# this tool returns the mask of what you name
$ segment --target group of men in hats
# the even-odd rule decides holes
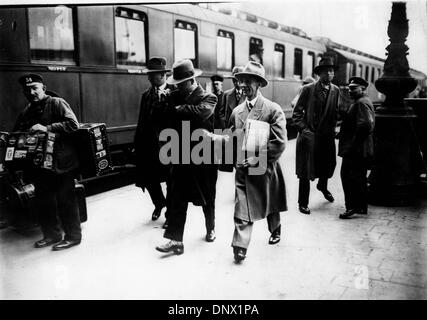
[[[187,59],[178,61],[168,70],[166,58],[153,56],[148,62],[144,71],[151,85],[142,95],[138,123],[135,136],[135,147],[137,172],[135,184],[149,193],[155,208],[151,216],[152,220],[157,220],[165,207],[164,237],[170,241],[155,248],[159,251],[181,254],[185,251],[183,241],[188,203],[201,206],[205,216],[206,242],[215,241],[215,203],[218,168],[213,154],[210,163],[180,163],[168,164],[161,159],[162,140],[160,136],[163,129],[172,128],[184,139],[184,124],[189,125],[190,131],[203,130],[210,139],[227,144],[230,132],[247,136],[249,124],[257,121],[267,124],[269,129],[265,146],[265,170],[259,174],[251,174],[251,169],[260,165],[260,159],[247,152],[240,163],[234,159],[235,177],[235,190],[234,231],[231,245],[236,263],[245,259],[250,240],[254,222],[266,218],[270,235],[268,244],[277,244],[281,237],[280,212],[287,210],[285,181],[279,159],[287,144],[286,119],[282,107],[261,95],[260,89],[268,85],[264,67],[259,62],[249,61],[245,67],[234,66],[231,76],[234,88],[222,92],[223,77],[218,75],[211,77],[213,93],[206,92],[196,79],[203,71],[194,68],[192,61]],[[345,197],[346,211],[339,217],[345,219],[353,215],[367,213],[366,176],[373,153],[374,108],[366,93],[368,83],[360,77],[352,77],[349,84],[350,94],[355,103],[338,114],[339,88],[332,83],[337,67],[330,58],[323,58],[314,70],[320,79],[308,79],[301,89],[292,114],[293,123],[298,130],[296,153],[296,173],[299,179],[299,212],[310,215],[309,203],[310,181],[319,178],[317,187],[328,201],[333,202],[334,198],[327,188],[328,179],[332,176],[336,165],[335,150],[335,130],[337,118],[341,117],[342,123],[339,135],[339,155],[343,157],[341,176]],[[68,103],[64,99],[46,94],[46,87],[41,76],[36,74],[28,74],[19,79],[29,103],[16,122],[15,131],[51,132],[59,133],[55,150],[56,172],[33,170],[27,173],[35,183],[40,223],[44,237],[35,243],[35,247],[40,248],[55,244],[54,250],[66,249],[81,243],[80,222],[74,188],[74,177],[78,162],[70,134],[78,129],[78,121]],[[214,129],[230,129],[227,134],[219,135],[213,134]],[[161,183],[166,182],[167,195],[163,194]],[[172,76],[166,77],[168,72],[172,72]]]

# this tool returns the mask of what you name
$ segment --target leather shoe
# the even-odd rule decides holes
[[[170,240],[169,242],[161,246],[157,246],[156,249],[158,251],[167,253],[168,252],[173,252],[178,255],[183,254],[184,252],[184,247],[182,242],[178,241]]]
[[[349,209],[344,212],[344,213],[339,215],[339,218],[342,219],[347,219],[351,217],[353,215],[357,213],[358,213],[360,212],[356,209]]]
[[[299,205],[301,206],[299,206],[299,211],[304,214],[310,214],[311,212],[309,208],[304,206]]]
[[[208,242],[213,242],[216,238],[215,230],[211,230],[207,232],[205,239]]]
[[[153,212],[152,215],[152,221],[156,221],[160,216],[161,215],[161,211],[163,207],[156,207]]]
[[[326,189],[322,189],[317,186],[317,189],[322,192],[326,200],[328,200],[330,202],[334,202],[334,198],[330,192]]]
[[[246,250],[245,248],[237,247],[233,247],[234,257],[235,261],[238,263],[242,261],[246,258]]]
[[[163,229],[167,229],[168,227],[168,223],[169,225],[168,220],[165,220],[165,221],[162,227]]]
[[[56,239],[47,237],[37,241],[34,245],[35,248],[41,248],[49,246],[57,243],[63,240],[61,239],[63,238],[58,238]]]
[[[53,246],[52,250],[54,251],[58,251],[67,249],[80,244],[81,241],[79,240],[65,240],[65,239],[63,240],[57,244]]]
[[[271,244],[275,244],[279,242],[280,242],[281,238],[281,225],[272,232],[268,243]]]

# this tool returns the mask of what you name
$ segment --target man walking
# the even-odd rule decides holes
[[[217,170],[217,166],[213,164],[196,164],[191,158],[187,164],[183,161],[172,165],[170,195],[170,211],[168,219],[168,226],[163,236],[171,241],[155,248],[161,252],[173,252],[180,255],[184,252],[183,237],[188,205],[191,201],[195,206],[202,206],[205,217],[206,233],[206,241],[211,242],[215,240],[215,205]],[[184,131],[192,132],[198,129],[204,129],[213,133],[214,125],[214,111],[217,100],[216,96],[206,92],[194,79],[203,72],[194,68],[191,60],[186,59],[173,63],[173,75],[167,79],[167,83],[177,86],[178,90],[172,92],[168,104],[171,119],[175,120],[174,128],[178,131],[182,144],[178,154],[184,158],[191,155],[181,155],[185,151],[183,145],[187,143],[194,146],[194,141],[183,141],[189,137],[184,136]]]
[[[142,95],[141,100],[139,117],[134,142],[136,157],[136,185],[143,190],[147,189],[149,193],[155,208],[152,214],[152,220],[154,221],[158,219],[163,208],[167,206],[167,202],[161,187],[161,182],[166,182],[168,187],[168,182],[170,167],[165,165],[160,162],[159,157],[160,144],[159,143],[159,134],[164,125],[164,121],[163,114],[165,106],[165,102],[170,92],[170,88],[166,83],[166,72],[172,70],[166,68],[167,60],[162,57],[152,57],[147,64],[147,68],[142,72],[148,74],[148,79],[151,85]]]
[[[310,209],[308,208],[310,189],[310,181],[319,178],[317,187],[323,194],[326,200],[333,202],[334,198],[327,188],[328,179],[332,177],[336,164],[335,132],[339,94],[339,88],[335,85],[331,83],[338,67],[332,63],[332,59],[327,57],[320,60],[319,65],[315,67],[314,72],[319,76],[319,80],[302,87],[301,93],[293,111],[292,120],[299,133],[297,138],[296,151],[296,173],[299,179],[299,194],[298,199],[299,207],[299,211],[304,214],[310,214]]]
[[[279,105],[263,97],[259,89],[266,86],[268,82],[265,77],[264,67],[259,63],[250,61],[242,71],[235,74],[246,100],[234,109],[230,118],[230,127],[232,131],[242,130],[248,134],[248,122],[255,121],[266,123],[269,128],[267,135],[266,150],[264,162],[266,166],[264,172],[255,174],[251,169],[262,166],[262,159],[249,156],[244,159],[241,164],[237,163],[235,179],[236,193],[234,218],[235,228],[232,243],[235,262],[239,262],[245,259],[250,240],[254,222],[267,217],[268,228],[271,233],[268,244],[275,244],[280,241],[281,231],[280,212],[287,210],[285,183],[279,159],[284,150],[287,139],[286,132],[286,119],[282,109]]]
[[[367,171],[373,156],[373,134],[375,123],[375,114],[373,105],[370,99],[366,94],[366,90],[369,84],[363,79],[359,77],[353,77],[349,79],[349,85],[350,95],[354,102],[342,116],[342,122],[339,136],[339,146],[338,155],[342,157],[341,176],[345,199],[346,211],[338,217],[344,219],[348,218],[355,214],[367,214]]]

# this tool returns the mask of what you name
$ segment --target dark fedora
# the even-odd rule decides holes
[[[196,77],[202,74],[202,71],[194,68],[192,61],[188,59],[184,59],[174,63],[172,67],[173,71],[173,74],[166,81],[168,84],[175,85],[185,81]]]
[[[147,68],[143,69],[142,72],[145,73],[165,72],[171,71],[171,69],[166,69],[167,60],[163,57],[153,57],[149,59],[147,63]]]
[[[257,79],[261,82],[261,87],[263,87],[267,86],[268,82],[268,81],[265,77],[265,71],[264,67],[260,63],[252,61],[249,61],[242,71],[235,74],[235,76],[238,80],[242,76],[251,76]]]
[[[232,71],[231,75],[224,75],[224,78],[229,78],[238,80],[235,78],[235,74],[243,71],[244,67],[242,66],[234,66],[232,70]]]
[[[366,88],[370,85],[369,84],[367,81],[360,77],[352,77],[349,79],[349,83],[348,86],[361,86]]]
[[[216,74],[210,77],[210,78],[212,82],[218,81],[223,82],[224,80],[225,79],[221,76]]]
[[[338,70],[338,66],[334,64],[332,58],[330,57],[322,57],[320,61],[319,60],[319,65],[314,68],[314,73],[319,74],[324,70],[328,68],[333,68],[335,72],[336,71]]]
[[[37,74],[29,73],[31,74],[26,74],[22,76],[18,79],[18,82],[23,86],[28,86],[33,84],[34,83],[43,83],[43,78],[41,75]]]

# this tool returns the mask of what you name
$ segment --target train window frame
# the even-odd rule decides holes
[[[365,65],[365,70],[364,79],[368,82],[369,82],[370,68],[368,65],[366,67]]]
[[[79,64],[78,54],[78,42],[76,29],[77,27],[77,15],[75,6],[65,5],[51,5],[53,6],[39,7],[28,7],[25,12],[26,16],[27,24],[27,39],[30,63],[33,64],[61,65],[71,66],[75,66]],[[65,8],[70,10],[71,20],[71,27],[70,29],[72,33],[71,37],[72,41],[72,51],[70,60],[58,59],[41,59],[33,58],[33,51],[36,50],[32,48],[31,41],[32,43],[31,36],[32,31],[31,28],[31,20],[30,18],[32,10],[55,9],[60,7]],[[44,29],[37,28],[37,34],[45,33]],[[60,23],[57,19],[60,17],[56,17],[54,24]],[[60,38],[62,41],[63,37],[61,34]],[[54,50],[48,49],[46,51],[52,51]]]
[[[117,68],[124,68],[128,69],[131,68],[140,69],[146,66],[149,56],[148,20],[148,16],[145,12],[124,7],[116,7],[114,13],[114,42],[115,60],[115,64]],[[120,59],[118,56],[117,46],[118,48],[117,39],[117,17],[132,20],[139,21],[143,23],[144,54],[144,61],[131,64],[121,63]],[[128,16],[123,16],[119,13],[126,12]],[[130,17],[129,15],[129,14],[133,13]]]
[[[377,68],[377,73],[378,71],[377,75],[377,79],[380,78],[381,74],[381,68]]]
[[[174,57],[174,61],[177,61],[183,59],[190,59],[193,63],[194,67],[198,67],[199,60],[198,58],[199,54],[198,49],[198,27],[196,23],[189,22],[181,19],[176,19],[174,25],[174,41],[173,45]],[[181,30],[179,29],[193,32],[194,38],[194,58],[183,58],[178,56],[177,53],[177,46],[176,48],[177,40],[176,42],[177,35],[176,30]]]
[[[263,44],[263,40],[260,38],[255,37],[251,36],[249,39],[249,61],[253,61],[261,63],[263,66],[263,50],[264,52]]]
[[[294,48],[294,63],[293,72],[293,76],[295,79],[302,80],[303,76],[303,50],[299,48]],[[298,67],[297,62],[297,53],[301,54],[300,55],[299,57],[300,63],[300,64]],[[298,68],[300,72],[301,73],[296,73],[297,71]]]
[[[357,69],[358,73],[357,76],[363,78],[363,66],[362,64],[358,64],[358,71]]]
[[[235,38],[234,33],[223,29],[218,29],[217,33],[217,70],[226,71],[231,71],[234,65],[235,59]],[[225,62],[225,68],[222,67],[222,63],[220,66],[219,61],[219,54],[220,56],[219,49],[220,49],[219,44],[220,43],[218,40],[221,38],[230,39],[231,41],[231,55],[230,64],[228,68],[227,67],[227,62]],[[230,53],[226,52],[225,54],[226,56]]]
[[[273,75],[274,77],[284,79],[285,77],[286,48],[284,44],[277,43],[276,42],[274,46],[273,59]],[[280,62],[281,67],[279,71],[277,67],[275,55],[276,52],[280,52],[282,54],[281,63]]]
[[[312,66],[311,73],[307,72],[308,75],[314,77],[315,60],[316,58],[315,53],[312,51],[308,51],[306,57],[311,56],[312,58]],[[308,63],[307,61],[307,65],[309,65]]]
[[[371,70],[371,83],[374,83],[375,79],[376,68],[374,67],[372,67]]]

